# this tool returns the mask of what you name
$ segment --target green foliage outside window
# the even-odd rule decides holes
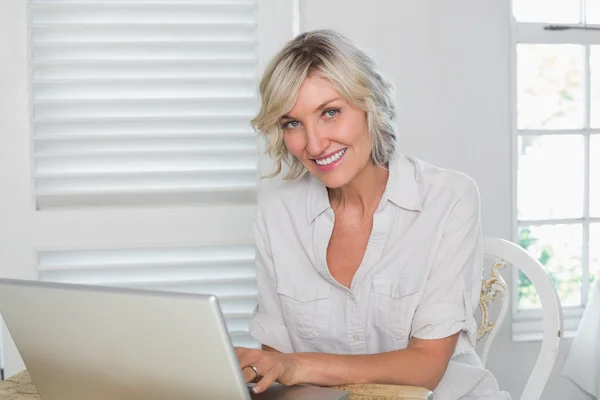
[[[521,271],[519,271],[519,304],[523,304],[526,303],[532,305],[539,305],[539,300],[535,288],[527,276]],[[520,230],[519,235],[519,245],[526,250],[532,245],[536,243],[539,239],[532,236],[531,229],[525,228]],[[545,266],[550,258],[550,253],[545,248],[537,259],[541,264]],[[556,279],[551,272],[550,275],[556,286]]]
[[[541,242],[539,237],[536,237],[529,228],[522,228],[519,233],[518,244],[527,251],[531,246],[536,246],[536,251],[532,252],[538,260],[546,269],[554,284],[561,299],[566,299],[580,291],[581,285],[581,271],[577,268],[572,268],[572,262],[568,256],[556,254],[551,243],[547,242]],[[523,307],[539,307],[539,299],[532,283],[523,272],[519,271],[518,283],[519,287],[519,305]],[[590,275],[590,282],[594,281],[595,277],[592,271]]]

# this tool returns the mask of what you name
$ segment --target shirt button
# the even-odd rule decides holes
[[[357,334],[355,334],[354,333],[353,338],[355,341],[359,341],[360,340],[360,336]]]

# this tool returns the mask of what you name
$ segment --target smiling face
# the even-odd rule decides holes
[[[348,184],[371,163],[372,144],[368,130],[366,113],[347,102],[328,79],[319,76],[309,75],[300,86],[297,100],[290,112],[281,118],[285,144],[289,152],[299,160],[311,174],[319,179],[329,188],[338,188]]]

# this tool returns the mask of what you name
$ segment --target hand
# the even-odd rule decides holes
[[[276,381],[284,385],[289,386],[304,382],[305,371],[302,367],[296,360],[294,354],[288,354],[237,347],[236,352],[246,383],[248,383],[259,380],[252,390],[256,393],[260,393],[264,391]],[[250,366],[252,366],[258,369],[258,378],[255,372]]]

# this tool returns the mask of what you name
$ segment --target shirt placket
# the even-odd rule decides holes
[[[372,230],[363,259],[353,278],[351,286],[348,292],[346,308],[346,320],[349,346],[352,354],[368,354],[368,348],[365,333],[367,329],[364,322],[368,319],[366,315],[369,305],[365,303],[366,299],[366,292],[371,288],[365,278],[367,273],[372,269],[373,263],[380,259],[384,248],[388,232],[390,218],[388,214],[389,210],[384,208],[375,213],[374,217]]]

